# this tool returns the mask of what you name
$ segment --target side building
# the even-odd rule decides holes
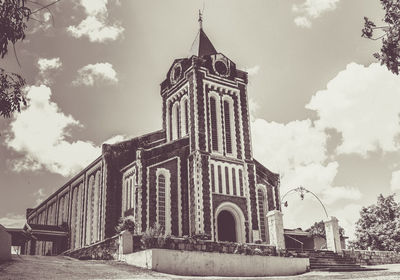
[[[267,215],[267,211],[280,210],[279,176],[266,168],[253,158],[247,90],[247,73],[236,68],[235,63],[216,50],[201,27],[192,46],[190,57],[175,60],[167,73],[166,78],[161,84],[162,112],[162,130],[111,145],[103,144],[102,155],[34,209],[27,209],[27,229],[38,237],[25,246],[25,254],[57,254],[63,251],[81,248],[113,236],[119,218],[128,215],[134,216],[138,235],[157,223],[163,228],[166,234],[177,236],[204,234],[213,240],[240,242],[259,242],[270,243]]]

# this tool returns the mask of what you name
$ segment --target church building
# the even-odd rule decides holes
[[[116,232],[115,228],[120,218],[129,215],[134,217],[138,235],[157,224],[163,228],[165,234],[178,237],[197,235],[207,235],[212,241],[253,242],[270,243],[267,213],[272,210],[280,210],[279,176],[266,168],[253,158],[247,88],[248,78],[247,73],[237,68],[234,62],[216,49],[203,30],[200,19],[200,28],[191,49],[190,57],[175,59],[161,84],[160,93],[162,101],[162,128],[154,132],[115,144],[103,144],[102,153],[99,157],[34,209],[27,209],[27,228],[37,239],[29,241],[24,251],[28,254],[57,254],[63,251],[81,248],[113,236]]]

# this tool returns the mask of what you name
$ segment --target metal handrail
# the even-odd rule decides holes
[[[300,243],[301,247],[301,251],[303,252],[303,249],[304,243],[289,235],[286,235],[286,237],[287,237],[299,243]]]

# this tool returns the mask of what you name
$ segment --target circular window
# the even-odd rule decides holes
[[[216,71],[219,75],[226,76],[229,74],[229,70],[227,65],[226,62],[222,61],[223,60],[219,60],[215,62],[214,66]]]
[[[178,64],[175,64],[171,72],[170,77],[170,81],[173,85],[174,84],[181,78],[182,72],[182,68],[180,64],[181,63],[176,63]]]

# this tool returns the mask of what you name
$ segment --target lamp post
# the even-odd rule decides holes
[[[325,213],[327,218],[329,217],[326,209],[324,205],[320,199],[319,200],[318,196],[311,191],[307,189],[302,186],[299,186],[299,187],[291,189],[284,194],[281,199],[281,201],[289,194],[293,192],[297,192],[300,194],[300,198],[303,200],[306,193],[310,193],[311,194],[318,200],[322,207]],[[288,205],[287,201],[286,201],[283,203],[286,208]]]

